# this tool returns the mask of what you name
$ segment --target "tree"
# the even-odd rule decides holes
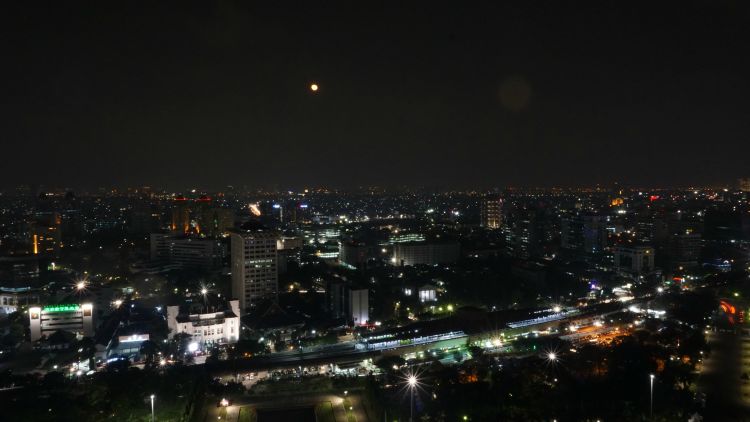
[[[139,351],[141,355],[145,358],[145,362],[148,367],[154,364],[156,360],[156,356],[158,352],[158,347],[152,340],[147,340],[143,342],[142,341]]]

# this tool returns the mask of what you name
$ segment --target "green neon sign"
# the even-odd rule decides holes
[[[42,311],[50,313],[61,312],[75,312],[80,310],[79,305],[73,304],[64,304],[62,305],[53,305],[44,307]]]

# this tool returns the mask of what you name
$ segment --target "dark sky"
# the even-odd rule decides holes
[[[575,1],[461,2],[351,1],[339,2],[204,2],[199,6],[175,2],[50,2],[21,2],[0,12],[0,131],[2,150],[0,185],[31,184],[86,186],[151,184],[178,188],[234,185],[294,187],[325,185],[348,187],[359,184],[452,186],[456,187],[522,185],[556,186],[618,182],[643,185],[726,183],[750,174],[750,65],[750,15],[744,2]],[[315,95],[307,88],[314,81],[321,86]]]

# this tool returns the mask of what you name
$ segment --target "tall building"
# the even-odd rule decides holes
[[[248,222],[239,229],[231,231],[232,295],[239,300],[240,308],[243,313],[248,311],[264,298],[275,298],[278,292],[278,271],[277,240],[279,236],[277,232],[268,229],[256,223]]]
[[[189,200],[183,196],[177,196],[174,200],[172,211],[170,227],[171,231],[178,233],[189,234],[198,234],[209,237],[217,237],[222,235],[234,226],[234,211],[230,209],[217,207],[213,205],[212,199],[207,196],[203,195],[194,201]]]
[[[701,234],[695,233],[690,233],[686,232],[681,234],[674,234],[670,237],[670,241],[668,251],[671,265],[673,269],[677,269],[694,268],[698,266],[702,244]]]
[[[607,217],[603,216],[585,214],[566,217],[561,220],[561,247],[564,249],[590,254],[603,252],[607,245],[608,234],[606,228]]]
[[[481,216],[481,226],[490,229],[499,229],[502,225],[502,208],[503,202],[501,198],[497,196],[488,196],[482,199],[480,212]]]
[[[53,212],[51,213],[38,213],[31,225],[31,231],[32,253],[35,255],[41,255],[53,257],[58,257],[62,246],[61,235],[61,217],[59,213]]]
[[[150,237],[150,255],[151,261],[161,264],[169,264],[177,266],[181,268],[208,269],[212,269],[220,266],[224,255],[221,242],[215,239],[184,235],[180,234],[152,233]]]
[[[745,192],[750,192],[750,178],[741,178],[739,179],[738,180],[738,187],[740,191]]]
[[[191,226],[191,214],[188,200],[183,196],[177,196],[174,200],[171,212],[171,221],[170,228],[173,232],[184,233],[190,232]]]
[[[368,289],[351,289],[349,292],[349,300],[348,319],[355,325],[366,325],[369,319],[369,314]]]

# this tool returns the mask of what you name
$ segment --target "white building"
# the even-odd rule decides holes
[[[354,325],[365,325],[369,319],[369,312],[368,289],[360,289],[358,290],[350,290],[349,295],[349,316]]]
[[[436,301],[437,299],[435,286],[427,284],[419,288],[419,296],[420,302],[429,302]]]
[[[186,314],[180,313],[180,306],[167,306],[167,319],[170,339],[177,334],[184,333],[192,336],[193,341],[204,347],[218,344],[235,343],[238,341],[240,333],[240,312],[238,299],[229,301],[230,309],[223,311],[198,314]]]
[[[277,245],[278,233],[256,224],[246,223],[242,228],[231,233],[232,296],[238,298],[241,312],[246,312],[264,298],[275,297],[278,291],[278,266]]]
[[[7,287],[0,287],[0,315],[5,314],[10,314],[18,311],[25,306],[40,303],[40,296],[37,290],[26,287],[15,288]]]
[[[31,341],[39,340],[43,336],[49,335],[59,330],[66,331],[73,333],[78,337],[90,337],[94,335],[93,314],[93,305],[89,303],[84,304],[67,304],[51,305],[43,307],[29,307],[30,333]]]

